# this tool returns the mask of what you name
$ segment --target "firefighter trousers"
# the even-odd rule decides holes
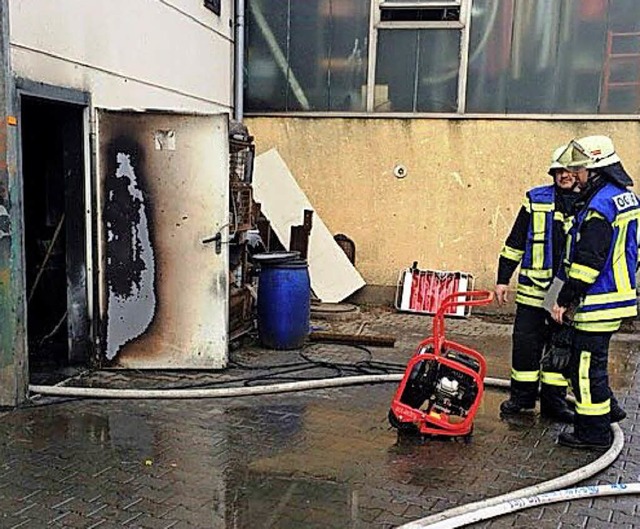
[[[611,402],[613,398],[609,387],[607,370],[609,343],[613,333],[594,333],[575,330],[570,362],[567,371],[576,400],[574,432],[575,436],[584,441],[602,444],[609,442],[611,437],[610,424],[610,416]]]
[[[541,366],[542,355],[549,341],[552,328],[549,322],[549,315],[545,309],[521,304],[517,304],[512,341],[511,399],[524,408],[534,408],[540,383],[541,406],[550,409],[559,409],[565,406],[566,389],[568,385],[566,378],[560,373],[547,371]]]

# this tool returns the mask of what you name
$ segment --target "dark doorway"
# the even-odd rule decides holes
[[[86,361],[88,357],[89,330],[87,304],[86,253],[84,131],[83,106],[36,98],[22,95],[21,100],[21,151],[24,198],[27,316],[27,326],[30,369],[31,375],[54,371],[59,368]]]

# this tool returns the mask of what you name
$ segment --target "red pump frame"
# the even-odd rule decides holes
[[[489,291],[480,290],[454,293],[445,298],[434,316],[432,336],[428,337],[419,344],[413,357],[409,360],[405,374],[396,392],[392,401],[391,409],[400,423],[414,424],[421,433],[445,436],[465,436],[471,433],[474,419],[484,391],[484,380],[486,373],[486,362],[483,356],[474,350],[445,338],[445,325],[444,316],[451,308],[459,306],[478,306],[490,304],[493,299],[493,293]],[[478,394],[467,415],[463,421],[453,423],[449,421],[449,416],[445,414],[429,414],[422,410],[413,408],[400,401],[415,364],[426,360],[432,360],[472,377],[478,388]],[[463,354],[476,360],[480,367],[478,372],[455,360],[441,356],[444,350],[452,350]],[[428,347],[432,347],[433,352],[426,352]]]

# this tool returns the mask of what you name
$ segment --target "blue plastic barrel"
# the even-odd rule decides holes
[[[310,284],[307,261],[295,259],[282,262],[271,263],[261,262],[261,270],[259,278],[257,307],[258,321],[258,335],[261,342],[265,347],[282,350],[301,348],[309,333],[310,311]]]

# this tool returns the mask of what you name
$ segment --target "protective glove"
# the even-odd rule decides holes
[[[553,333],[549,346],[545,355],[544,366],[549,371],[562,373],[568,365],[571,357],[571,351],[573,339],[573,327],[564,324],[560,329]]]

